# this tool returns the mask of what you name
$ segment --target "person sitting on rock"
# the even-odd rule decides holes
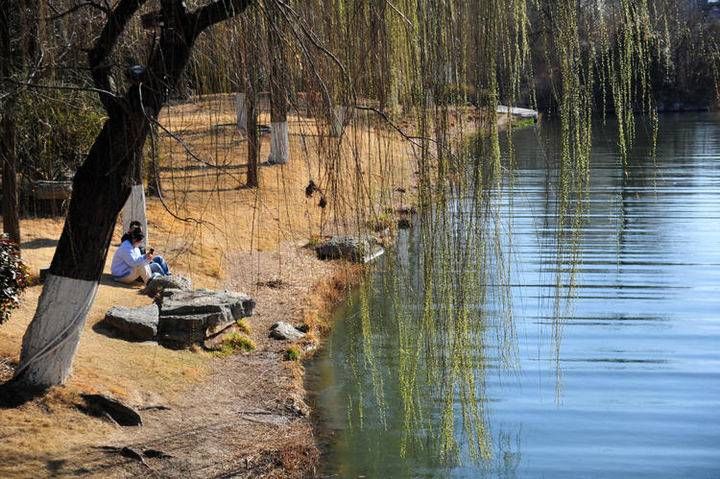
[[[111,272],[113,279],[121,283],[130,284],[141,278],[143,282],[147,284],[153,276],[150,264],[153,258],[151,253],[141,254],[139,247],[145,237],[139,229],[135,229],[129,234],[129,238],[124,240],[113,256],[111,267]]]
[[[154,255],[154,249],[150,248],[150,252],[152,256],[152,260],[150,264],[151,272],[160,274],[166,276],[170,275],[169,265],[161,255]],[[131,234],[135,229],[142,233],[141,222],[134,220],[130,222],[128,231],[124,233],[121,239],[121,243],[130,239]],[[138,247],[142,255],[146,254],[145,247]]]

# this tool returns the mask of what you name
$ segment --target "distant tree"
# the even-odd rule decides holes
[[[20,240],[19,208],[18,199],[17,174],[16,127],[16,107],[18,87],[10,82],[21,70],[25,55],[24,48],[25,44],[24,25],[26,25],[29,2],[14,0],[0,0],[0,76],[4,84],[0,91],[5,93],[4,98],[0,99],[0,104],[2,108],[0,122],[0,158],[2,162],[2,183],[3,189],[2,200],[3,230],[11,240],[19,244]]]
[[[272,2],[268,7],[268,24],[267,28],[268,38],[268,45],[270,69],[268,79],[270,87],[271,121],[271,147],[268,162],[272,164],[286,164],[289,160],[289,133],[287,115],[288,106],[289,76],[287,58],[287,46],[283,43],[288,40],[282,29],[286,23],[281,18],[280,8]]]

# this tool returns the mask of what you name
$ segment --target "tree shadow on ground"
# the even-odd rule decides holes
[[[58,239],[44,238],[37,238],[32,240],[20,243],[21,250],[22,249],[28,250],[33,249],[39,249],[49,247],[56,247],[58,243]]]
[[[112,288],[127,289],[129,294],[134,291],[140,294],[142,289],[144,288],[144,283],[140,282],[140,281],[129,284],[122,283],[114,280],[112,275],[108,273],[102,273],[100,280],[100,285],[114,287]]]
[[[47,390],[46,388],[32,387],[15,380],[16,379],[12,376],[0,384],[0,410],[5,409],[15,409],[45,394]],[[13,362],[13,375],[16,366]]]

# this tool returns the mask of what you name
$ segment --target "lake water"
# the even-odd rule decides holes
[[[488,294],[487,325],[481,328],[485,346],[472,360],[490,453],[474,461],[467,446],[472,438],[460,428],[463,404],[457,399],[451,407],[457,422],[454,435],[459,445],[456,459],[440,461],[433,438],[440,428],[433,382],[444,374],[418,374],[418,406],[429,403],[423,430],[415,430],[403,398],[405,358],[414,353],[403,338],[414,334],[413,322],[421,323],[421,307],[411,309],[399,328],[397,308],[397,275],[415,279],[421,267],[418,232],[402,232],[397,247],[378,268],[370,285],[339,312],[336,326],[323,351],[308,366],[307,387],[314,392],[318,426],[325,450],[323,474],[328,477],[651,478],[720,478],[720,117],[712,114],[661,117],[656,160],[651,159],[646,141],[640,138],[626,175],[617,157],[612,129],[596,130],[588,205],[581,231],[574,297],[559,322],[554,314],[558,265],[553,244],[556,209],[546,183],[551,176],[532,129],[514,134],[519,159],[512,190],[498,202],[507,256],[514,326],[512,335],[514,364],[506,367],[498,358],[507,347],[493,326],[502,323],[492,318],[500,295]],[[421,289],[400,288],[401,302],[422,304]],[[408,436],[421,438],[407,448]]]

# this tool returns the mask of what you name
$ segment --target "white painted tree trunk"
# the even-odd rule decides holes
[[[20,362],[15,374],[21,381],[34,386],[47,387],[63,383],[70,376],[72,364],[86,317],[93,302],[99,285],[97,281],[80,280],[48,274],[39,301],[35,315],[23,338]]]
[[[145,236],[141,246],[145,247],[148,243],[148,230],[145,195],[143,184],[132,186],[131,192],[121,212],[121,216],[123,232],[127,232],[131,221],[140,221],[143,233]]]
[[[236,110],[237,126],[238,130],[244,134],[248,133],[247,132],[247,116],[246,97],[245,93],[237,93],[236,96]]]
[[[333,110],[333,115],[331,127],[331,135],[337,137],[341,136],[343,129],[346,124],[347,119],[348,107],[344,106],[335,106]]]
[[[288,122],[271,122],[271,144],[270,153],[268,159],[268,163],[273,164],[286,164],[289,160],[289,134]]]

